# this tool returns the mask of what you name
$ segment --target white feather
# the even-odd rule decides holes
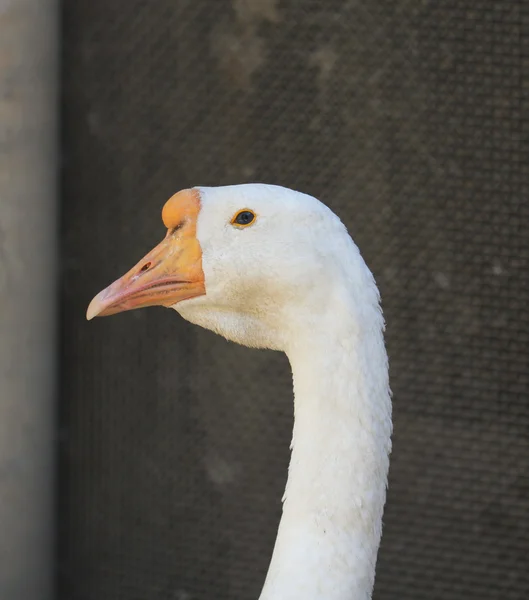
[[[214,188],[200,188],[201,206],[197,227],[206,285],[206,295],[173,306],[185,318],[243,345],[285,351],[293,370],[295,418],[290,467],[285,493],[282,519],[261,600],[367,600],[372,596],[377,553],[380,541],[391,441],[391,407],[387,358],[383,337],[384,326],[377,287],[355,244],[336,215],[315,198],[277,186],[252,184]],[[242,208],[251,209],[258,215],[253,225],[239,230],[230,223],[235,213]]]

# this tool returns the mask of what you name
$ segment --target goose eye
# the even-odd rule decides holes
[[[234,217],[231,222],[232,224],[244,227],[252,224],[257,216],[255,214],[252,210],[245,209],[238,212]]]

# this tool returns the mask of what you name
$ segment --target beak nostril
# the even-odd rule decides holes
[[[140,272],[144,272],[148,270],[150,268],[151,264],[151,262],[147,262],[141,267]]]

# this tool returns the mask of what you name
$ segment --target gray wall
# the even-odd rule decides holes
[[[529,3],[525,0],[251,0],[158,0],[154,2],[80,0],[64,3],[64,236],[62,411],[64,429],[61,478],[61,600],[246,600],[258,597],[270,558],[280,513],[292,428],[292,385],[287,361],[281,353],[247,350],[182,321],[173,311],[153,308],[86,322],[84,313],[92,296],[127,269],[165,235],[159,211],[171,193],[188,186],[260,181],[282,184],[318,196],[342,217],[375,275],[383,298],[394,398],[394,447],[374,598],[380,600],[526,600],[529,596],[528,440],[529,436],[529,201]]]
[[[53,456],[55,340],[56,257],[56,124],[57,38],[57,6],[55,0],[0,0],[0,599],[5,600],[46,600],[52,597],[53,524],[52,515]]]

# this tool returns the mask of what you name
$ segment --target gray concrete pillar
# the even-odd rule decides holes
[[[56,156],[58,33],[58,6],[56,0],[0,0],[0,600],[51,600],[53,583],[53,503],[55,394],[56,266],[57,227]]]

